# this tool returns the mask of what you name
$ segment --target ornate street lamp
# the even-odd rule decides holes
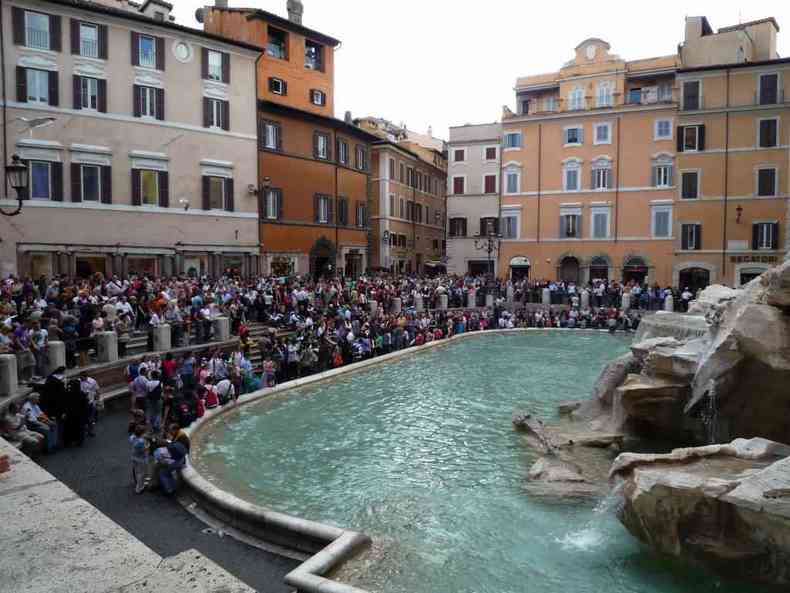
[[[488,259],[487,270],[486,292],[490,294],[493,281],[493,277],[492,254],[499,250],[499,243],[502,236],[494,231],[493,220],[488,220],[487,222],[485,235],[477,235],[474,241],[474,245],[475,249],[485,251]]]
[[[28,167],[22,161],[17,154],[12,156],[12,162],[6,165],[5,171],[8,182],[12,188],[16,191],[18,203],[17,209],[12,212],[7,212],[0,207],[0,214],[7,216],[15,216],[21,213],[23,204],[23,200],[29,181],[29,174]]]

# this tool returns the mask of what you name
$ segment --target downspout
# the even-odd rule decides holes
[[[726,276],[727,244],[728,197],[729,135],[730,114],[729,110],[730,104],[730,69],[726,70],[726,91],[725,95],[726,99],[725,126],[724,174],[724,188],[723,197],[724,201],[723,216],[722,255],[722,264],[721,275],[722,281]]]
[[[502,230],[502,208],[503,194],[504,172],[504,163],[501,148],[499,152],[500,160],[498,199],[498,222],[497,227],[498,231],[497,233],[498,237],[497,244],[497,260],[495,266],[496,269],[501,258]],[[495,272],[495,277],[499,276]]]
[[[6,66],[4,32],[4,18],[3,14],[4,8],[2,0],[0,0],[0,75],[2,78],[2,95],[3,107],[2,111],[3,125],[3,168],[9,162],[8,155],[8,135],[7,131],[8,127],[7,108]],[[8,197],[8,179],[6,175],[3,175],[4,185],[4,197]]]
[[[414,264],[412,270],[412,274],[417,274],[417,254],[416,231],[417,231],[416,224],[416,176],[417,170],[415,166],[412,178],[412,226],[413,234],[412,238],[414,258]]]
[[[618,240],[619,203],[620,172],[621,164],[621,117],[616,118],[617,132],[616,159],[615,194],[615,209],[614,232],[614,243],[616,244]]]
[[[256,276],[262,273],[261,266],[265,264],[264,249],[262,220],[260,215],[262,211],[262,206],[265,202],[266,196],[262,195],[263,179],[263,169],[261,163],[264,153],[261,149],[262,144],[261,129],[259,122],[259,105],[258,92],[259,74],[258,69],[260,61],[264,54],[262,51],[255,60],[255,85],[254,118],[256,129],[257,142],[255,149],[257,176],[257,185],[258,217],[257,221],[259,241],[259,254],[257,270],[255,272]]]
[[[340,203],[338,193],[338,171],[337,154],[338,147],[336,130],[333,130],[333,148],[335,152],[335,161],[333,165],[334,173],[334,194],[333,199],[335,206],[333,220],[335,231],[335,247],[336,251],[335,274],[337,274],[337,261],[339,249],[339,227],[338,223],[339,219],[339,205]],[[346,272],[345,267],[344,269],[344,275]]]
[[[538,162],[537,185],[537,228],[536,241],[539,245],[541,236],[540,230],[541,228],[541,200],[542,166],[542,124],[538,124]]]

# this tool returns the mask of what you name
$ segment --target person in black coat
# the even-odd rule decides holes
[[[85,438],[86,430],[89,417],[89,400],[87,394],[83,391],[79,380],[71,380],[68,384],[66,396],[64,438],[64,445],[68,446],[75,443],[79,446],[83,445]]]
[[[52,373],[47,378],[40,392],[41,396],[40,401],[40,405],[45,414],[51,419],[57,423],[58,428],[57,432],[59,436],[63,435],[64,425],[64,418],[67,400],[67,393],[65,381],[65,367],[59,367]]]

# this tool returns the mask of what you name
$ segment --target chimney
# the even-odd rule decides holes
[[[287,0],[287,7],[288,17],[290,21],[296,24],[300,25],[302,24],[303,6],[301,0]]]
[[[227,8],[228,4],[227,0],[215,0],[215,7],[218,8]]]

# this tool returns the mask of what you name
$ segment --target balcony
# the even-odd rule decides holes
[[[28,27],[26,30],[26,46],[32,48],[43,49],[47,50],[50,49],[50,38],[49,31],[45,30]]]
[[[88,39],[80,39],[80,55],[84,57],[98,58],[98,43],[96,40]]]
[[[282,43],[269,42],[266,47],[266,54],[271,57],[286,60],[286,52],[285,45]]]
[[[624,105],[643,105],[668,104],[675,101],[672,88],[662,87],[646,87],[642,88],[632,89],[626,91]]]
[[[753,96],[753,105],[780,105],[785,102],[784,89],[773,89],[767,92],[755,92]]]

